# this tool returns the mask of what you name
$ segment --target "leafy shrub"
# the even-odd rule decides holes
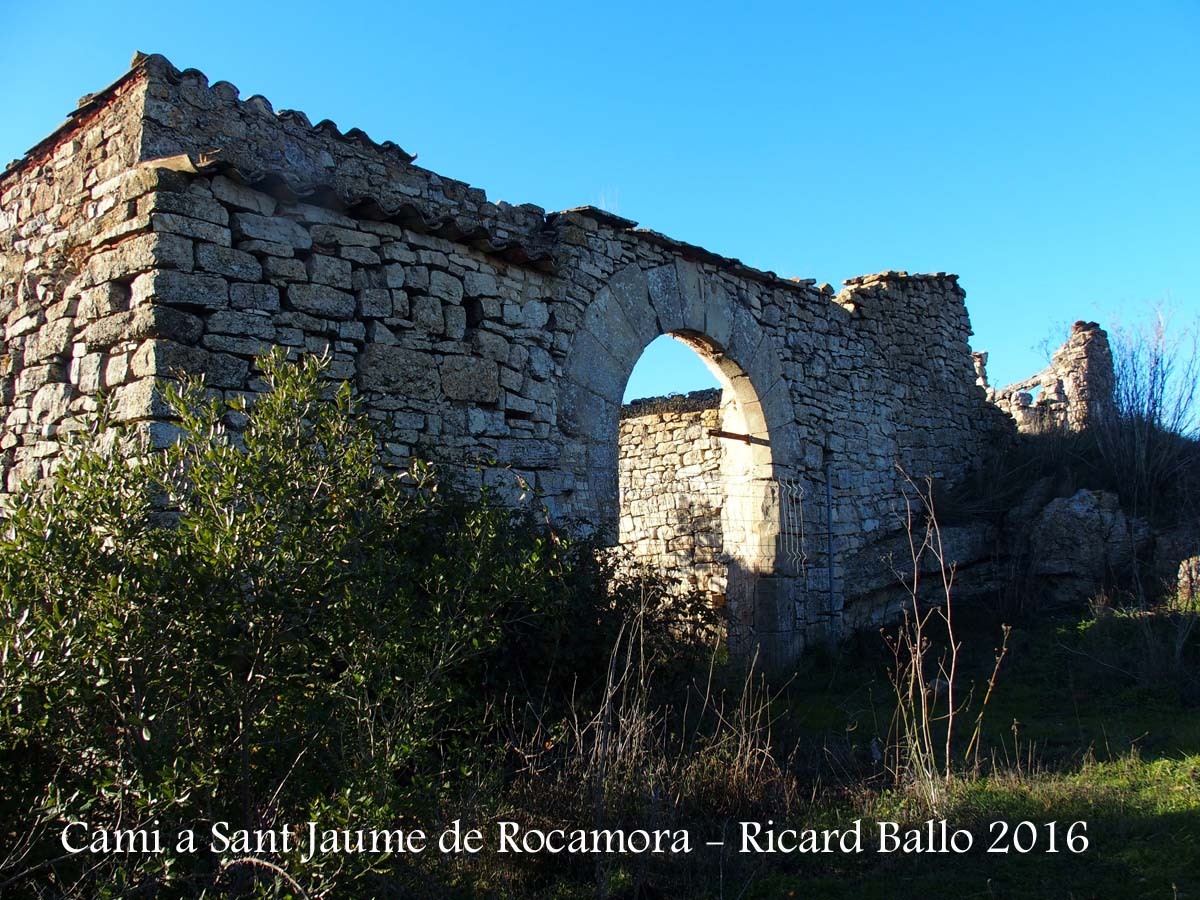
[[[319,820],[327,827],[365,827],[432,818],[444,797],[476,778],[493,757],[488,738],[501,697],[521,689],[544,705],[603,681],[609,636],[617,634],[639,589],[609,581],[610,564],[531,517],[482,498],[459,497],[420,463],[403,473],[380,470],[376,435],[355,410],[349,386],[330,383],[315,358],[292,364],[276,353],[259,361],[269,388],[251,405],[208,400],[199,382],[165,390],[177,438],[157,453],[137,434],[101,427],[68,449],[52,481],[19,495],[0,539],[0,776],[5,782],[0,819],[16,847],[0,864],[0,883],[40,884],[48,895],[95,895],[105,883],[117,894],[135,885],[245,885],[250,868],[210,854],[59,859],[58,831],[71,819],[106,827],[156,827],[168,840],[183,827],[205,838],[216,820],[252,830]],[[405,864],[365,856],[340,856],[307,867],[310,883],[394,873]],[[658,622],[661,649],[688,612],[681,608]]]

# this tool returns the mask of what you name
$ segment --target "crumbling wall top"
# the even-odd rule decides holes
[[[716,408],[721,404],[722,392],[720,388],[712,388],[680,394],[636,399],[623,406],[621,412],[621,419],[640,417],[647,415],[669,413],[692,412]]]
[[[1049,365],[1037,373],[998,390],[989,386],[986,371],[988,353],[974,353],[977,381],[986,391],[990,401],[1013,417],[1022,432],[1038,432],[1060,429],[1080,432],[1111,412],[1114,401],[1115,377],[1113,358],[1107,334],[1096,322],[1077,321],[1073,325],[1067,341],[1054,352]]]
[[[804,294],[813,293],[815,279],[783,277],[638,225],[635,221],[589,206],[547,214],[539,205],[490,201],[482,190],[415,165],[416,156],[390,140],[376,141],[358,127],[343,131],[329,119],[313,124],[302,111],[275,110],[268,99],[257,94],[241,100],[239,89],[228,81],[212,82],[197,68],[180,69],[164,56],[138,52],[126,73],[99,92],[85,96],[63,125],[4,171],[0,183],[17,177],[75,131],[83,120],[135,85],[146,90],[141,120],[128,126],[140,129],[138,162],[186,157],[193,171],[224,175],[290,203],[301,201],[328,207],[356,218],[391,222],[421,232],[463,243],[518,264],[553,270],[562,225],[588,218],[597,225],[744,278]],[[893,270],[846,279],[844,290],[835,297],[832,287],[821,285],[815,291],[853,313],[861,307],[861,291],[903,280],[956,281],[957,276],[938,273],[923,275]]]

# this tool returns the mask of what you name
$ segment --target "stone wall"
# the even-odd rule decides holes
[[[0,411],[2,415],[0,499],[24,479],[44,477],[58,450],[58,438],[82,425],[79,415],[95,411],[100,391],[120,392],[131,407],[141,388],[130,364],[140,340],[150,333],[159,310],[130,311],[129,282],[135,275],[161,264],[171,250],[154,235],[126,228],[141,198],[160,182],[156,171],[138,168],[138,118],[141,98],[135,84],[119,84],[103,102],[83,102],[66,127],[34,148],[19,171],[0,180],[0,320],[4,324],[0,349]]]
[[[1115,381],[1113,360],[1107,334],[1097,323],[1079,321],[1073,324],[1068,340],[1053,353],[1050,365],[1034,375],[999,390],[989,387],[986,373],[987,353],[974,354],[978,382],[986,391],[989,400],[1013,418],[1021,432],[1035,433],[1058,430],[1080,431],[1112,412]]]
[[[721,429],[720,391],[713,390],[626,406],[619,427],[620,542],[640,558],[676,581],[684,589],[707,593],[716,607],[724,605],[726,589],[726,566],[723,556],[722,511],[726,504],[722,465],[722,439],[710,433]]]
[[[749,438],[728,448],[723,464],[742,485],[730,546],[729,633],[735,654],[761,649],[768,663],[785,664],[816,634],[841,634],[846,560],[892,527],[900,497],[897,467],[953,482],[1010,433],[1012,424],[984,399],[972,366],[964,294],[954,275],[889,272],[849,280],[842,291],[757,270],[590,207],[557,213],[488,201],[483,192],[416,166],[401,148],[284,111],[157,57],[137,57],[133,68],[0,177],[4,375],[3,391],[5,489],[45,472],[56,450],[52,439],[109,392],[119,418],[146,423],[158,440],[170,439],[171,427],[155,394],[155,381],[180,370],[204,374],[215,392],[252,395],[263,388],[253,357],[272,345],[331,356],[333,377],[351,379],[384,434],[391,461],[427,457],[460,482],[493,484],[517,503],[519,475],[562,522],[615,535],[619,524],[618,428],[625,381],[647,343],[667,332],[692,344],[720,377],[723,425]],[[823,524],[824,539],[796,551],[787,498],[801,497],[800,517]]]

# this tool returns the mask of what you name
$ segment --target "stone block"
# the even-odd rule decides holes
[[[157,268],[175,269],[189,273],[194,267],[193,242],[179,235],[160,233],[144,233],[128,238],[111,248],[94,254],[89,258],[83,280],[83,287],[109,282],[127,280],[133,276]]]
[[[186,344],[196,343],[205,329],[202,320],[197,316],[169,307],[153,305],[143,305],[133,311],[123,338],[129,340],[140,340],[151,337],[160,337]]]
[[[314,355],[321,356],[329,354],[333,352],[333,344],[331,340],[321,336],[309,334],[305,336],[304,345],[306,352]]]
[[[77,310],[78,317],[85,321],[97,318],[128,309],[130,302],[130,290],[127,284],[116,282],[107,282],[87,289],[81,293]]]
[[[57,363],[28,366],[22,369],[17,375],[15,389],[18,394],[31,394],[43,385],[53,381],[64,381],[66,374],[62,363]]]
[[[461,306],[447,306],[442,311],[445,324],[445,335],[452,340],[461,340],[465,336],[467,324],[466,310]]]
[[[33,420],[38,423],[57,422],[63,419],[66,415],[69,402],[73,389],[70,384],[60,382],[46,383],[36,391],[30,405],[30,410]]]
[[[224,227],[229,224],[229,215],[224,206],[214,200],[194,194],[159,191],[140,197],[137,208],[139,216],[155,213],[175,215],[205,222]]]
[[[308,332],[318,334],[327,332],[331,334],[336,333],[336,323],[314,317],[298,311],[284,311],[274,315],[274,321],[278,326],[293,327]]]
[[[206,334],[201,342],[204,348],[219,354],[232,354],[243,357],[254,358],[270,351],[271,347],[271,341],[274,337],[274,328],[270,339],[262,340],[258,339],[220,334]]]
[[[113,392],[111,404],[112,413],[116,421],[125,422],[172,416],[174,412],[163,400],[155,378],[146,378],[121,385]]]
[[[463,283],[453,276],[441,271],[433,271],[430,275],[430,282],[429,291],[431,295],[451,304],[456,304],[461,302],[463,295]]]
[[[197,265],[200,269],[229,277],[238,281],[251,282],[258,282],[263,276],[263,266],[252,254],[239,250],[212,244],[202,243],[196,245],[195,252]]]
[[[351,288],[351,265],[349,261],[321,254],[314,254],[306,261],[306,268],[309,280],[314,283],[323,284],[338,288],[347,289]]]
[[[287,347],[303,347],[305,337],[303,332],[298,329],[283,327],[276,328],[275,343]]]
[[[372,318],[385,318],[393,315],[393,308],[391,292],[385,288],[370,288],[359,291],[358,296],[360,312],[362,316]]]
[[[439,250],[422,249],[417,251],[418,261],[424,265],[445,268],[449,268],[449,260],[446,254]]]
[[[394,266],[388,266],[386,270],[389,281],[388,287],[404,287],[410,291],[427,292],[430,285],[430,272],[425,266],[412,266],[408,267]],[[397,269],[403,281],[399,286],[390,282],[395,276]]]
[[[535,404],[511,390],[506,393],[505,407],[507,415],[518,414],[530,416],[535,412]]]
[[[399,318],[407,318],[410,313],[410,301],[408,293],[404,290],[395,289],[391,291],[393,306],[393,316]]]
[[[398,342],[395,336],[387,326],[380,322],[376,321],[368,322],[367,329],[367,340],[371,342],[389,345],[396,345]]]
[[[379,267],[369,267],[357,266],[352,269],[351,282],[353,289],[357,290],[386,288],[386,278],[383,269]]]
[[[537,300],[531,300],[524,304],[521,317],[521,324],[528,328],[541,329],[546,325],[549,319],[549,310],[546,304]]]
[[[240,284],[236,283],[230,285],[229,290],[230,302],[233,308],[241,310],[258,310],[270,312],[280,309],[280,297],[279,288],[273,285],[257,284]]]
[[[316,224],[311,227],[310,235],[314,243],[327,246],[331,245],[352,246],[370,248],[380,246],[380,238],[376,235],[348,228],[325,224]]]
[[[9,341],[26,335],[35,333],[43,322],[39,311],[32,314],[10,317],[10,321],[5,327],[5,336]]]
[[[274,198],[222,176],[215,176],[211,182],[211,188],[215,197],[228,205],[265,216],[271,216],[275,211],[277,204]]]
[[[77,386],[81,393],[94,394],[101,388],[101,375],[104,364],[104,358],[102,353],[90,353],[72,360],[70,371],[70,381]]]
[[[498,367],[494,361],[476,357],[460,356],[451,356],[444,359],[441,365],[441,380],[442,390],[446,397],[453,400],[464,400],[483,403],[495,403],[499,398],[500,391]]]
[[[441,301],[434,297],[420,295],[413,298],[411,316],[416,326],[434,335],[441,335],[445,328]]]
[[[352,294],[324,285],[292,284],[287,289],[288,300],[294,308],[318,316],[336,319],[349,319],[355,314],[356,302]]]
[[[145,303],[151,303],[207,309],[219,309],[227,306],[229,296],[228,285],[223,278],[215,275],[193,274],[169,270],[160,270],[139,275],[134,281],[132,288],[131,305],[136,306]]]
[[[307,270],[304,262],[298,259],[271,256],[266,258],[263,264],[266,277],[274,281],[305,282],[308,278]]]
[[[133,319],[133,311],[126,310],[106,316],[91,323],[83,330],[81,337],[83,344],[89,349],[101,349],[109,347],[121,340],[125,339],[128,328]]]
[[[406,264],[411,264],[417,262],[417,257],[415,252],[405,244],[400,242],[384,242],[379,249],[380,254],[383,259]]]
[[[600,340],[587,331],[580,331],[577,336],[572,347],[573,360],[569,377],[578,385],[607,398],[621,398],[628,375],[628,368],[614,358]]]
[[[219,388],[241,388],[249,371],[249,362],[223,353],[211,353],[201,348],[185,346],[175,342],[159,339],[144,341],[133,354],[130,364],[130,372],[134,378],[169,378],[184,375],[202,375],[207,385]]]
[[[439,377],[438,370],[430,354],[397,346],[375,343],[368,343],[359,357],[358,372],[359,387],[363,390],[397,394],[419,400],[431,400],[437,398],[439,391]]]
[[[106,389],[112,389],[125,383],[129,377],[132,353],[119,353],[109,356],[104,363],[102,377],[102,387]]]
[[[150,218],[152,231],[169,233],[229,247],[232,241],[230,229],[202,220],[169,213],[155,213]]]
[[[403,265],[389,265],[384,268],[385,279],[385,283],[388,288],[404,288],[408,273]]]
[[[53,357],[66,355],[70,348],[74,331],[72,319],[59,319],[44,325],[31,335],[26,344],[25,363],[40,363]]]
[[[382,261],[378,254],[368,248],[360,247],[341,247],[339,250],[339,256],[356,264],[363,267],[376,267],[381,265]]]
[[[268,241],[256,240],[242,240],[236,242],[236,248],[242,251],[262,256],[271,256],[285,258],[294,257],[294,248],[288,245]]]
[[[268,216],[247,212],[239,212],[232,215],[232,224],[233,234],[240,239],[250,239],[266,241],[299,249],[311,249],[312,242],[309,232],[294,220],[277,216]]]
[[[203,370],[207,362],[208,355],[204,350],[161,339],[150,339],[143,342],[132,355],[130,371],[134,378],[158,378],[178,377],[199,372]]]
[[[494,275],[484,272],[467,272],[463,279],[463,286],[468,295],[478,297],[488,296],[493,297],[500,296],[498,283]]]
[[[477,352],[485,358],[498,361],[506,361],[509,354],[509,341],[503,336],[487,330],[479,329],[472,335],[472,343]]]
[[[247,336],[264,340],[274,339],[276,329],[270,318],[265,315],[257,315],[250,312],[223,310],[213,314],[208,318],[207,327],[210,334],[234,336]]]

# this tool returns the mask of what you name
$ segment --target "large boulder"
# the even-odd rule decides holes
[[[906,532],[892,532],[874,540],[846,559],[844,587],[844,620],[853,628],[875,626],[896,618],[904,611],[911,608],[913,571],[912,545]],[[981,599],[995,596],[1004,586],[1004,573],[997,560],[997,530],[988,523],[976,522],[941,526],[941,560],[928,548],[920,554],[918,595],[921,603],[938,604],[946,600],[940,567],[945,564],[947,576],[953,574],[953,596],[955,600]],[[918,547],[924,536],[923,531],[914,536]]]
[[[1051,599],[1063,602],[1082,602],[1091,598],[1110,579],[1128,577],[1148,543],[1150,532],[1144,520],[1128,517],[1122,509],[1116,495],[1107,491],[1081,490],[1069,497],[1051,500],[1033,522],[1030,534],[1031,573],[1043,580]]]

